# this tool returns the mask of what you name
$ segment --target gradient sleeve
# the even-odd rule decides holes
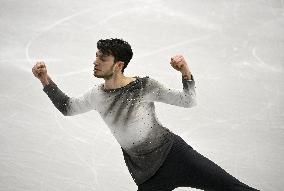
[[[85,93],[78,97],[70,97],[61,91],[53,81],[50,81],[49,85],[44,86],[43,90],[48,96],[54,105],[62,114],[66,116],[70,116],[79,114],[87,112],[91,110],[95,110],[95,103],[93,98],[93,94],[94,88],[93,88],[89,90]]]
[[[150,78],[148,78],[148,85],[149,91],[146,97],[147,100],[150,101],[162,102],[164,103],[182,107],[189,108],[194,106],[197,105],[195,88],[195,82],[193,76],[191,76],[192,80],[187,80],[183,78],[182,79],[183,89],[181,90],[169,88],[167,87],[163,84],[154,79]]]

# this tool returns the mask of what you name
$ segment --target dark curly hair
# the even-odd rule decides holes
[[[110,55],[114,56],[114,62],[120,61],[124,62],[124,67],[123,65],[122,73],[124,72],[124,68],[125,69],[132,58],[133,57],[133,53],[130,44],[122,39],[112,38],[104,40],[102,39],[97,42],[97,46],[98,50],[102,52],[103,55]]]

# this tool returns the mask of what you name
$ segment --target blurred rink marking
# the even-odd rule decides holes
[[[68,16],[58,20],[40,32],[28,41],[27,46],[26,44],[25,50],[26,60],[24,59],[20,59],[17,61],[22,62],[26,62],[28,59],[28,63],[32,66],[35,62],[39,60],[40,59],[31,59],[29,55],[29,50],[31,46],[31,45],[34,41],[45,33],[51,30],[57,26],[74,18],[92,11],[93,10],[99,8],[97,7],[95,8],[91,8],[85,9],[77,13]],[[141,59],[155,54],[181,46],[191,43],[197,42],[201,40],[211,39],[210,38],[214,35],[210,34],[208,34],[203,36],[185,41],[183,41],[160,48],[160,49],[143,54],[140,56],[136,57],[137,59]],[[93,25],[94,26],[84,28],[83,31],[89,30],[103,24],[116,17],[132,11],[136,11],[140,9],[140,7],[134,7],[129,9],[121,11],[118,11]],[[89,67],[87,68],[83,68],[83,69],[70,72],[62,74],[58,74],[54,77],[64,77],[90,72],[90,68]],[[177,13],[174,14],[172,10],[167,10],[166,13],[173,16],[180,17],[182,16],[184,19],[188,21],[185,16],[186,15],[175,14]],[[61,59],[44,59],[44,61],[48,62],[60,62],[63,60]],[[188,22],[194,25],[195,25],[197,21],[192,19]],[[118,5],[122,4],[129,1],[123,1],[115,4]],[[24,68],[22,69],[29,72],[31,70],[29,69]],[[159,12],[162,10],[153,10],[157,12]],[[163,9],[168,9],[164,7],[163,7]]]
[[[155,54],[161,53],[161,52],[175,48],[181,46],[191,43],[197,42],[201,40],[209,39],[214,35],[210,34],[207,34],[209,35],[205,35],[197,38],[186,40],[188,41],[183,41],[173,44],[167,46],[163,46],[162,48],[152,51],[149,52],[141,55],[142,56],[138,56],[135,58],[139,59],[154,55]]]
[[[52,24],[44,28],[43,29],[42,31],[37,34],[29,40],[25,47],[25,50],[26,60],[28,60],[28,63],[32,66],[35,60],[31,59],[29,55],[29,50],[31,45],[34,41],[45,33],[48,32],[57,26],[72,19],[76,17],[87,13],[99,8],[99,6],[105,6],[105,3],[101,3],[100,5],[95,7],[96,8],[88,8],[76,13],[63,18],[58,20]],[[121,1],[121,2],[114,4],[112,6],[122,4],[129,1]],[[60,61],[60,59],[55,59],[55,61]],[[112,17],[113,17],[118,13],[115,13]],[[99,21],[98,23],[94,25],[98,25]],[[105,21],[100,21],[103,22]],[[107,20],[106,18],[105,20]]]
[[[188,41],[183,41],[173,44],[167,46],[163,46],[162,48],[152,51],[149,52],[136,57],[136,59],[140,59],[157,54],[174,48],[185,45],[191,43],[197,42],[201,40],[210,39],[213,35],[211,34],[210,36],[209,34],[197,38],[186,40]],[[63,77],[75,75],[79,74],[84,73],[90,72],[90,68],[88,67],[83,69],[70,72],[62,74],[55,75],[58,77]]]
[[[270,70],[274,72],[281,73],[283,72],[281,68],[279,66],[278,68],[275,66],[273,66],[269,65],[260,58],[256,53],[256,48],[255,46],[252,50],[252,54],[254,58],[258,61],[257,64],[260,68],[262,68],[266,70]]]
[[[98,173],[96,169],[96,166],[94,165],[88,164],[90,163],[82,158],[77,149],[73,144],[69,144],[72,148],[74,152],[73,153],[79,158],[82,163],[83,164],[90,169],[94,177],[94,185],[92,186],[99,185],[98,177]],[[82,142],[83,143],[89,143],[82,139],[81,139],[78,137],[74,136],[67,131],[62,125],[57,114],[54,114],[53,117],[54,118],[57,125],[64,133],[66,135],[72,139],[76,141]],[[68,187],[67,185],[64,190],[72,186],[71,183]]]
[[[72,15],[66,17],[57,21],[49,26],[45,28],[40,32],[34,36],[34,37],[29,40],[25,48],[25,52],[26,58],[30,64],[31,65],[33,64],[33,60],[31,59],[29,55],[29,51],[30,47],[33,42],[34,41],[39,37],[45,33],[49,31],[58,25],[59,25],[64,22],[70,20],[75,17],[83,14],[87,12],[89,12],[93,9],[89,8],[87,9],[86,9]]]

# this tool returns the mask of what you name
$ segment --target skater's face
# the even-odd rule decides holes
[[[96,53],[96,59],[94,63],[94,76],[98,78],[103,78],[108,79],[112,77],[115,74],[122,71],[121,70],[123,65],[123,62],[120,61],[116,62],[113,61],[115,60],[113,55],[104,55],[98,50]]]

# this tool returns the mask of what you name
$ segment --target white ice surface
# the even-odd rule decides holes
[[[225,0],[205,1],[181,0],[105,1],[89,0],[85,1],[55,0],[50,1],[0,0],[0,169],[0,191],[121,191],[138,190],[125,165],[120,147],[104,123],[95,111],[72,117],[65,117],[56,109],[43,91],[41,83],[33,76],[31,69],[37,60],[46,60],[49,75],[68,96],[78,96],[94,84],[104,82],[92,76],[97,41],[102,38],[118,37],[127,40],[133,47],[134,57],[125,71],[126,76],[150,76],[173,88],[182,88],[180,74],[170,67],[169,61],[171,56],[178,54],[184,55],[195,78],[198,105],[190,109],[181,108],[164,104],[156,104],[159,120],[172,131],[178,134],[189,144],[202,154],[212,160],[241,181],[253,187],[267,191],[278,191],[284,188],[284,143],[284,62],[284,11],[283,0],[243,0],[229,1]],[[177,188],[176,191],[196,190],[192,188]]]

